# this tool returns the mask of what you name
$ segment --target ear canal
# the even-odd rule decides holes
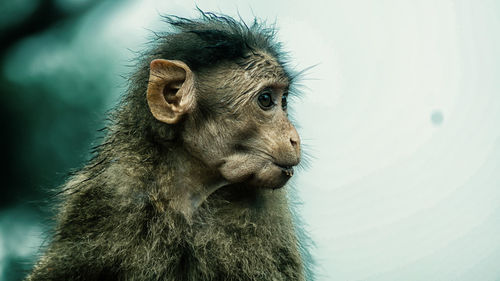
[[[193,109],[195,101],[195,93],[193,73],[187,65],[180,61],[173,60],[155,59],[150,63],[150,73],[147,92],[147,99],[150,110],[152,114],[156,119],[165,123],[172,124],[178,123],[183,115]]]

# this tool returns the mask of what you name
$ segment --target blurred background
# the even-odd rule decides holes
[[[21,280],[30,269],[47,230],[48,189],[63,183],[69,172],[82,166],[89,157],[90,147],[99,143],[97,130],[103,126],[106,112],[116,103],[125,88],[124,76],[133,71],[135,52],[146,48],[151,32],[167,29],[159,14],[173,14],[186,17],[198,17],[194,7],[241,17],[249,22],[255,16],[277,25],[279,38],[294,60],[294,66],[299,70],[315,65],[303,78],[305,96],[290,103],[306,149],[311,158],[309,166],[294,177],[297,196],[302,200],[301,213],[316,246],[312,251],[316,259],[318,280],[500,280],[500,2],[494,0],[354,1],[229,1],[201,1],[24,0],[0,1],[0,109],[2,159],[2,194],[0,198],[0,281]]]

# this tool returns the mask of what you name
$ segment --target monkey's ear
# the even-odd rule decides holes
[[[194,79],[193,74],[189,67],[184,62],[174,60],[154,59],[150,65],[150,73],[147,92],[147,99],[150,110],[154,117],[160,121],[170,124],[174,124],[178,122],[183,115],[193,109],[195,102],[195,96]]]

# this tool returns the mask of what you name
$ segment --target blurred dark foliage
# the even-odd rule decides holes
[[[48,211],[50,204],[50,190],[64,182],[69,172],[82,166],[88,156],[92,142],[96,140],[97,130],[104,125],[105,115],[107,87],[113,83],[108,80],[109,76],[101,77],[106,68],[95,60],[85,64],[77,71],[54,71],[42,77],[37,77],[32,74],[20,75],[18,70],[16,80],[9,76],[9,64],[21,69],[28,66],[21,65],[24,61],[12,61],[12,54],[29,40],[33,44],[26,56],[35,58],[43,47],[45,41],[35,39],[40,36],[56,34],[48,37],[63,48],[72,39],[74,30],[78,30],[80,20],[93,10],[98,8],[106,2],[108,6],[115,6],[122,2],[100,1],[96,0],[79,1],[35,0],[21,0],[17,1],[2,1],[0,8],[3,18],[0,22],[0,123],[2,130],[0,141],[4,152],[1,170],[2,186],[2,196],[0,196],[0,280],[22,280],[35,260],[33,254],[37,252],[37,241],[42,241],[48,229],[47,222],[52,214]],[[39,240],[35,240],[35,245],[28,244],[26,231],[32,228],[36,224],[42,230]],[[69,99],[64,91],[71,91],[71,97],[82,97],[76,101]],[[74,54],[82,60],[87,59],[81,54]]]
[[[4,133],[0,141],[5,151],[3,166],[1,170],[4,181],[4,191],[0,201],[1,208],[11,204],[16,204],[21,200],[38,199],[44,191],[38,187],[47,183],[53,184],[54,174],[76,166],[82,159],[83,152],[93,134],[91,133],[93,120],[91,120],[86,104],[70,108],[65,105],[58,94],[51,92],[50,81],[46,81],[47,85],[34,85],[28,80],[25,85],[8,80],[3,70],[0,75],[0,120]],[[38,33],[49,32],[56,26],[72,25],[78,17],[82,16],[95,5],[97,1],[88,1],[78,9],[64,10],[52,0],[35,1],[36,8],[21,21],[14,24],[1,27],[0,40],[0,64],[3,68],[10,50],[23,40]],[[48,139],[61,138],[60,144],[64,145],[63,149],[75,152],[72,160],[65,161],[59,157],[60,151],[50,151],[54,146],[47,147],[46,143],[35,137],[44,134]],[[61,121],[72,127],[66,136],[58,135]]]

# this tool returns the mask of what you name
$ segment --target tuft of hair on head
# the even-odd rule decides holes
[[[172,27],[172,31],[161,34],[157,34],[158,44],[157,55],[170,59],[183,61],[194,71],[207,67],[211,67],[220,62],[237,60],[257,51],[264,51],[277,59],[280,64],[285,64],[285,57],[281,49],[281,44],[275,41],[276,30],[273,26],[267,27],[265,23],[258,20],[254,19],[251,25],[247,25],[242,19],[238,21],[228,16],[204,11],[198,9],[200,16],[198,19],[189,19],[172,15],[163,15],[163,20]]]

